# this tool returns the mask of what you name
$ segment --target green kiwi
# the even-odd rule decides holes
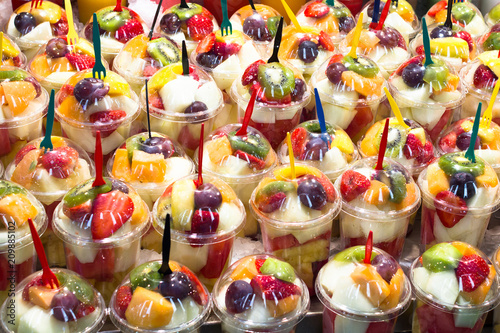
[[[235,132],[231,132],[228,136],[231,146],[233,150],[240,150],[247,153],[257,157],[263,160],[265,160],[269,152],[270,148],[269,144],[259,137],[253,134],[248,134],[244,137],[236,136]]]
[[[133,289],[138,287],[142,287],[151,290],[155,289],[159,285],[163,278],[162,274],[158,272],[161,266],[160,262],[156,261],[154,262],[148,262],[141,265],[136,268],[130,272],[130,281]]]
[[[390,183],[390,190],[389,201],[393,202],[397,204],[401,203],[405,198],[407,193],[406,182],[406,178],[401,172],[397,171],[392,171],[389,173]]]
[[[469,24],[472,20],[476,14],[474,10],[466,4],[464,3],[457,3],[452,6],[452,14],[455,19],[459,22],[465,24]]]
[[[483,48],[486,50],[500,50],[500,32],[492,32],[488,37],[483,43]]]
[[[202,8],[199,4],[191,3],[187,3],[187,4],[189,8],[181,8],[180,5],[176,5],[172,7],[171,11],[178,16],[181,21],[184,21],[195,15],[203,13],[202,12]]]
[[[5,71],[0,71],[0,80],[7,80],[7,79],[11,81],[19,81],[24,80],[27,76],[28,75],[24,72],[20,70],[9,70]]]
[[[395,158],[400,157],[405,143],[407,135],[406,131],[403,127],[399,125],[394,126],[389,128],[387,140],[387,145],[385,155],[386,157]],[[376,143],[377,147],[380,147],[381,140],[383,133],[383,128],[381,128],[377,134],[377,141]]]
[[[112,188],[112,184],[110,180],[106,177],[105,180],[106,184],[99,186],[93,187],[92,184],[94,180],[93,177],[82,184],[77,186],[72,189],[65,195],[63,199],[66,206],[71,208],[79,205],[84,203],[89,200],[92,200],[97,197],[98,194],[110,192]]]
[[[172,43],[172,42],[165,38],[159,38],[149,42],[149,44],[147,47],[147,51],[151,57],[158,61],[164,66],[181,61],[181,57],[180,52],[177,46]]]
[[[57,272],[55,274],[61,286],[66,288],[70,291],[76,296],[79,301],[86,303],[92,303],[94,299],[94,292],[90,284],[86,281],[77,276],[70,275],[62,272]]]
[[[364,260],[365,256],[365,246],[353,246],[335,255],[334,259],[335,261],[346,262],[361,262]],[[376,254],[377,253],[373,252],[371,254],[371,260],[375,259]]]
[[[336,18],[347,17],[351,15],[350,10],[346,7],[342,6],[340,7],[336,7],[336,6],[332,8],[332,13]]]
[[[312,121],[301,124],[300,126],[304,127],[306,130],[312,133],[321,133],[321,129],[319,121]],[[326,124],[326,129],[328,134],[333,135],[335,134],[335,130],[333,126],[331,124],[327,123]]]
[[[371,60],[367,58],[360,57],[356,58],[356,59],[348,55],[344,56],[344,57],[342,62],[347,69],[355,72],[364,77],[371,78],[375,77],[379,73],[379,69],[376,63]]]
[[[446,85],[449,72],[448,68],[445,63],[437,59],[433,59],[434,63],[429,65],[425,68],[425,72],[423,80],[431,85],[433,89],[438,91],[443,89]]]
[[[280,19],[281,19],[281,16],[272,16],[267,19],[267,25],[269,33],[274,37],[276,34]]]
[[[259,190],[256,200],[257,200],[262,196],[267,196],[265,197],[271,196],[277,193],[283,192],[285,193],[290,192],[295,190],[295,186],[291,182],[281,181],[275,181],[270,183],[269,183]]]
[[[290,94],[295,89],[295,78],[292,70],[278,63],[269,63],[265,64],[259,65],[258,70],[258,80],[264,89],[265,95],[268,99],[278,100]]]
[[[128,155],[129,161],[131,161],[135,150],[139,150],[145,139],[146,138],[141,135],[137,135],[127,139],[125,143]]]
[[[476,177],[482,175],[484,172],[485,165],[483,161],[477,158],[475,162],[471,162],[470,160],[465,157],[464,152],[454,152],[456,153],[451,153],[441,156],[438,162],[439,166],[449,177],[458,172],[464,172],[472,174]]]
[[[12,194],[21,193],[25,193],[26,191],[20,187],[18,186],[14,186],[11,184],[5,181],[1,181],[0,179],[0,198]]]
[[[462,256],[461,252],[456,248],[452,245],[448,243],[440,243],[433,246],[422,254],[422,263],[425,268],[430,271],[435,273],[443,271],[452,270],[458,267],[459,262]]]
[[[117,30],[127,22],[125,21],[131,18],[130,12],[124,8],[121,12],[114,11],[114,7],[110,7],[100,10],[97,14],[97,20],[100,28],[104,30],[112,32]]]

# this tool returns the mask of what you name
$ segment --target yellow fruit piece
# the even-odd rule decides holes
[[[28,152],[23,158],[16,166],[12,174],[11,179],[12,181],[25,187],[30,190],[33,180],[33,173],[37,165],[38,161],[41,151],[37,149]]]
[[[167,167],[167,163],[163,155],[164,154],[149,154],[143,151],[139,150],[134,150],[131,166],[132,177],[136,180],[143,183],[160,183],[164,181]]]
[[[402,294],[404,287],[404,282],[405,276],[403,271],[399,268],[396,272],[391,279],[389,286],[390,293],[386,299],[380,304],[380,309],[391,309],[395,308],[398,304]]]
[[[466,243],[458,241],[455,241],[451,242],[451,245],[458,249],[461,254],[464,255],[473,255],[477,254],[477,252],[474,247]]]
[[[63,137],[57,136],[51,136],[51,140],[54,149],[67,146],[66,142]]]
[[[477,56],[481,61],[484,65],[488,66],[497,76],[500,76],[500,58],[498,58],[498,51],[485,51]]]
[[[295,165],[295,176],[298,177],[308,174],[310,174],[314,176],[322,178],[324,176],[323,175],[320,170],[316,168],[311,166],[301,165]],[[291,170],[290,166],[286,166],[288,167],[282,167],[275,170],[274,173],[276,180],[291,180],[292,178]]]
[[[130,87],[128,83],[121,77],[117,74],[110,71],[108,71],[106,77],[103,82],[107,83],[110,87],[110,91],[109,89],[108,95],[113,96],[119,96],[123,95],[129,97],[130,97]]]
[[[386,203],[389,197],[390,191],[389,187],[385,184],[377,180],[371,180],[371,184],[367,191],[366,191],[364,195],[364,199],[367,203],[375,205],[380,205]]]
[[[426,134],[424,129],[420,127],[409,130],[411,131],[409,132],[413,134],[419,139],[419,140],[422,144],[423,145],[427,144],[426,143]]]
[[[464,120],[460,125],[462,129],[466,132],[472,132],[473,122],[469,120]]]
[[[89,43],[86,39],[82,38],[79,38],[78,42],[75,46],[75,48],[76,52],[80,54],[85,54],[94,57],[94,52],[93,45]],[[144,35],[139,35],[142,36]]]
[[[375,48],[376,46],[380,41],[380,40],[376,35],[374,32],[366,30],[362,30],[360,36],[358,46],[359,47],[363,49],[367,52],[369,52]],[[352,43],[352,35],[351,37],[351,41],[349,44],[351,47]],[[354,29],[350,32],[354,33]]]
[[[246,278],[251,279],[257,275],[259,274],[255,265],[255,258],[251,257],[248,258],[244,259],[233,271],[230,276],[232,280],[241,280]]]
[[[472,292],[465,292],[463,291],[459,293],[465,300],[470,302],[473,304],[481,304],[484,302],[487,295],[490,289],[496,274],[495,268],[491,265],[489,265],[490,270],[488,276],[483,283]]]
[[[69,61],[66,57],[61,57],[59,58],[51,59],[50,62],[50,68],[51,72],[67,72],[75,70]]]
[[[56,23],[61,19],[62,13],[62,8],[56,4],[49,1],[45,1],[32,10],[30,10],[31,6],[31,2],[28,2],[21,6],[16,10],[16,13],[25,12],[31,13],[35,18],[38,25],[43,22],[48,21],[52,24]]]
[[[369,128],[360,144],[360,150],[367,156],[374,156],[378,154],[378,149],[376,145],[375,144],[375,140],[377,136],[377,134],[384,125],[386,121],[380,121],[376,123],[375,123]]]
[[[81,107],[79,103],[74,96],[70,95],[65,98],[58,108],[58,112],[64,117],[71,119],[75,121],[81,122],[85,121],[85,114]]]
[[[148,83],[148,89],[150,94],[153,95],[157,91],[161,89],[165,84],[174,79],[179,75],[182,75],[182,64],[176,63],[177,64],[172,64],[165,67],[156,72],[151,78]]]
[[[233,30],[232,34],[231,34],[224,36],[221,35],[221,30],[217,30],[215,33],[217,43],[218,42],[224,42],[229,44],[231,43],[235,43],[241,45],[242,45],[246,42],[245,41],[243,33],[237,30]]]
[[[54,296],[60,291],[57,289],[53,289],[47,288],[43,286],[33,286],[28,289],[29,294],[29,298],[30,302],[46,310],[50,309],[50,305]]]
[[[411,22],[415,19],[414,15],[415,15],[414,11],[412,7],[408,2],[404,0],[400,0],[397,7],[396,12],[397,13],[407,22]]]
[[[140,328],[151,329],[159,328],[167,325],[171,320],[174,311],[171,303],[159,293],[141,287],[137,287],[133,294],[130,302],[125,313],[126,320],[131,324]]]
[[[32,100],[36,98],[37,93],[32,83],[25,81],[10,81],[8,82],[4,82],[1,84],[5,95],[6,100],[13,115],[13,116],[17,116],[25,110]]]
[[[28,218],[34,219],[37,215],[38,211],[36,208],[26,196],[21,194],[13,194],[3,197],[0,201],[0,214],[12,217],[18,228],[27,222]]]
[[[446,10],[442,10],[438,12],[437,12],[435,16],[435,20],[437,23],[441,23],[445,22],[447,16],[447,12]]]
[[[459,83],[459,76],[449,73],[447,77],[447,82],[445,88],[443,88],[440,92],[444,91],[449,92],[451,92],[456,91]]]
[[[195,184],[193,180],[184,178],[176,181],[172,184],[171,201],[172,223],[175,230],[190,230],[191,226],[191,219],[195,206],[194,199],[196,188]]]
[[[113,163],[112,172],[112,176],[123,181],[130,182],[132,173],[131,170],[130,162],[128,158],[128,153],[126,149],[117,149],[115,155]]]
[[[134,209],[133,213],[131,217],[131,224],[135,225],[136,224],[140,224],[145,222],[145,217],[146,217],[148,213],[148,209],[146,205],[139,195],[134,191],[129,191],[129,196],[132,201],[134,205]]]
[[[133,57],[140,58],[142,59],[146,57],[147,53],[147,48],[149,40],[149,38],[145,35],[142,34],[135,37],[131,40],[123,47],[123,51],[126,51],[132,54]],[[149,89],[149,85],[148,83],[148,87]]]
[[[207,151],[210,161],[218,166],[223,160],[223,159],[232,154],[232,149],[228,137],[224,135],[224,136],[219,137],[207,142],[205,145],[204,149]]]
[[[332,144],[331,142],[332,147],[336,147],[342,152],[346,154],[350,155],[354,153],[354,145],[352,141],[345,131],[341,130],[336,130],[334,140],[333,138]]]
[[[384,83],[384,79],[380,76],[376,76],[372,78],[366,78],[358,74],[353,71],[344,71],[342,74],[342,81],[348,86],[360,94],[364,96],[370,96],[374,95],[379,96],[382,94],[382,87]]]
[[[479,128],[478,135],[480,138],[483,145],[487,145],[492,142],[497,138],[500,137],[500,134],[498,130],[492,126],[491,127],[487,129],[480,126]],[[494,148],[490,147],[490,149],[498,150],[496,148],[498,146],[496,142],[494,145],[495,148]],[[500,141],[498,140],[497,140],[495,141]]]
[[[434,197],[440,192],[448,190],[450,186],[448,179],[444,171],[440,169],[437,163],[433,163],[428,167],[427,172],[427,176],[428,190]]]
[[[358,286],[359,284],[359,289],[368,299],[375,307],[379,307],[382,303],[389,295],[391,291],[389,285],[380,275],[377,271],[376,268],[370,265],[363,264],[356,267],[354,271],[351,273],[351,277]]]
[[[468,43],[464,40],[460,38],[452,37],[441,38],[431,39],[430,42],[431,53],[449,57],[457,58],[461,58],[465,60],[469,59],[469,48]]]
[[[411,205],[415,202],[416,198],[416,190],[417,192],[416,186],[414,183],[410,183],[405,185],[407,190],[406,196],[401,203],[397,204],[396,205],[396,209],[401,210]]]
[[[295,310],[300,299],[300,295],[291,295],[287,297],[279,300],[278,301],[274,300],[266,300],[267,309],[271,315],[275,318],[283,316]]]
[[[337,18],[333,15],[326,15],[322,17],[315,19],[315,21],[314,26],[320,30],[324,31],[326,33],[331,36],[334,35],[338,34],[339,30],[339,23]]]
[[[172,271],[176,272],[181,271],[182,268],[180,264],[175,261],[171,261],[170,259],[169,264],[169,266]]]
[[[223,202],[229,203],[232,202],[237,199],[236,193],[234,191],[231,187],[221,180],[216,178],[213,178],[210,182],[218,188],[221,194]]]
[[[491,166],[487,165],[485,165],[484,172],[482,175],[476,177],[476,182],[479,187],[496,187],[498,184],[498,179],[497,175]]]
[[[15,48],[14,44],[12,44],[10,40],[4,35],[2,41],[3,44],[2,45],[3,54],[4,56],[12,58],[18,56],[20,52]]]

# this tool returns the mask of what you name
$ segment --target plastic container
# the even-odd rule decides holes
[[[494,310],[493,317],[493,321],[494,331],[495,333],[499,332],[500,328],[500,308],[497,306]],[[492,258],[493,265],[497,273],[497,275],[500,271],[500,246],[495,252],[495,253]]]
[[[1,64],[3,66],[11,66],[18,67],[24,69],[27,63],[27,59],[23,52],[21,51],[19,47],[8,35],[4,34],[3,41],[2,49],[3,53],[3,58]]]
[[[500,7],[497,3],[497,5],[493,6],[490,11],[486,14],[484,18],[487,25],[490,27],[494,26],[495,24],[500,22]]]
[[[479,54],[485,51],[500,50],[500,24],[495,24],[490,27],[486,33],[481,36],[477,39],[478,53]]]

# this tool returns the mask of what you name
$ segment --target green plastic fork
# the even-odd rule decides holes
[[[477,135],[478,135],[481,112],[482,103],[480,102],[477,109],[471,135],[471,140],[468,148],[465,154],[466,158],[473,163],[477,162],[476,161],[475,152],[475,144],[477,139]]]
[[[51,139],[54,120],[55,103],[54,100],[55,92],[53,88],[51,91],[49,104],[47,113],[45,137],[43,139],[40,144],[40,148],[45,152],[49,151],[53,149],[53,145]]]
[[[232,25],[230,21],[229,22],[228,13],[227,0],[221,0],[222,13],[223,15],[223,20],[221,24],[221,34],[222,36],[232,34]]]
[[[102,75],[103,80],[106,76],[106,69],[102,63],[101,58],[101,48],[99,26],[97,20],[96,12],[93,15],[93,39],[95,58],[95,64],[92,70],[93,76],[95,79],[97,75],[100,80]]]

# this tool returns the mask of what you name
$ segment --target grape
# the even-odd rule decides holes
[[[160,28],[164,33],[169,34],[174,34],[178,32],[181,26],[181,21],[178,16],[174,13],[168,13],[162,17],[160,21]]]
[[[104,84],[104,80],[93,78],[84,78],[75,85],[73,93],[77,101],[81,103],[83,108],[86,109],[86,107],[89,102],[92,103],[96,100],[100,100],[107,94],[109,90],[109,86]]]
[[[425,74],[425,67],[419,64],[411,63],[410,64],[406,66],[403,70],[402,75],[403,80],[407,85],[411,87],[416,88],[423,84],[424,83],[423,79]]]
[[[471,133],[467,132],[461,134],[457,137],[456,144],[459,149],[463,151],[466,151],[469,147],[471,139]],[[474,148],[479,150],[481,143],[479,136],[476,137],[476,142]]]
[[[16,28],[21,34],[21,35],[25,35],[34,29],[36,25],[36,21],[35,17],[31,14],[27,12],[20,12],[14,19],[14,24]]]
[[[398,265],[395,259],[390,256],[379,254],[372,260],[371,264],[375,267],[377,271],[386,282],[390,283],[390,281],[398,269]]]
[[[216,186],[210,183],[204,183],[196,189],[194,196],[195,207],[200,208],[211,208],[216,209],[221,205],[222,201],[222,196],[220,192]]]
[[[64,39],[60,38],[53,38],[47,43],[46,48],[46,52],[49,57],[53,58],[57,58],[64,57],[68,52],[69,54],[68,44]]]
[[[326,192],[322,184],[316,179],[311,177],[308,177],[300,183],[297,188],[297,193],[300,200],[302,204],[312,209],[320,210],[325,206],[327,197]]]
[[[216,67],[222,62],[222,58],[220,57],[216,54],[211,51],[207,52],[198,54],[196,58],[197,61],[201,66],[212,69]]]
[[[35,89],[36,93],[36,97],[38,97],[42,94],[40,93],[42,92],[40,83],[33,77],[29,76],[30,77],[27,77],[23,80],[32,83]]]
[[[253,39],[257,41],[268,41],[272,39],[272,37],[266,25],[266,22],[260,14],[254,12],[254,14],[246,18],[243,23],[243,32],[249,36]]]
[[[367,14],[369,18],[373,17],[374,7],[374,2],[371,2],[367,9]],[[380,2],[379,7],[379,16],[378,16],[380,19],[380,16],[385,4],[385,2]]]
[[[52,314],[56,319],[63,322],[74,321],[76,320],[75,311],[74,311],[78,305],[79,301],[75,295],[71,292],[67,290],[63,290],[54,296],[52,300],[50,305]]]
[[[184,273],[180,272],[174,272],[171,274],[165,275],[162,281],[159,286],[160,293],[165,297],[170,297],[177,298],[181,300],[185,298],[190,295],[194,288],[191,281],[188,276]]]
[[[229,285],[226,291],[225,299],[225,303],[227,310],[231,313],[241,313],[251,308],[255,299],[255,295],[252,286],[248,282],[241,280],[236,280]]]
[[[452,37],[453,37],[453,33],[452,29],[444,26],[437,26],[431,31],[430,36],[431,39],[439,38]]]
[[[164,157],[167,158],[171,157],[174,152],[173,142],[167,138],[161,137],[148,137],[143,143],[140,148],[143,151],[150,154],[163,154]]]
[[[387,28],[383,28],[385,29],[377,30],[375,31],[376,35],[380,40],[380,44],[389,48],[393,48],[397,46],[398,46],[399,36],[397,31],[393,29]]]
[[[208,108],[205,103],[204,103],[200,101],[195,101],[187,107],[184,111],[184,113],[188,114],[200,112],[208,110]]]
[[[336,84],[340,82],[341,81],[342,73],[348,69],[341,63],[338,62],[336,63],[329,64],[326,70],[326,75],[330,81],[334,84]]]
[[[303,96],[306,91],[306,85],[305,81],[299,78],[296,78],[295,81],[295,85],[294,89],[291,94],[292,100],[293,101],[301,101],[303,98]]]
[[[465,172],[460,172],[453,174],[450,180],[450,192],[454,193],[457,196],[465,200],[472,198],[476,194],[477,190],[476,181],[475,183],[475,178],[472,174]]]
[[[317,161],[322,160],[323,157],[328,150],[328,146],[327,144],[323,139],[319,137],[316,137],[311,139],[307,142],[305,146],[305,150],[303,159],[306,160],[313,160]]]
[[[345,33],[347,33],[351,31],[355,27],[355,23],[354,19],[350,16],[346,16],[344,17],[340,17],[339,20],[339,30]]]
[[[129,189],[127,185],[123,182],[119,180],[111,178],[110,178],[112,185],[112,190],[117,190],[123,193],[127,194],[129,193]]]
[[[298,51],[298,58],[302,60],[305,63],[311,63],[317,58],[318,54],[319,53],[317,44],[309,40],[304,40],[299,44]]]
[[[493,25],[490,30],[490,33],[499,32],[500,32],[500,23],[496,23],[498,24]]]
[[[475,87],[480,89],[483,88],[493,88],[498,78],[494,72],[487,66],[483,64],[480,64],[477,68],[475,72],[474,71],[473,82]]]

